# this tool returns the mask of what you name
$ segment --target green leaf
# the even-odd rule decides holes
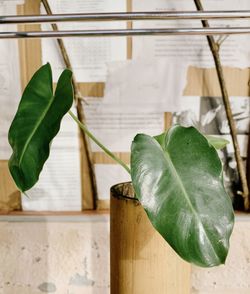
[[[34,75],[28,84],[23,94],[16,114],[9,130],[9,142],[13,150],[12,156],[9,161],[9,168],[12,176],[18,188],[23,192],[31,188],[37,182],[43,166],[49,155],[51,142],[58,132],[60,128],[60,124],[63,117],[70,108],[73,101],[73,94],[71,82],[72,73],[68,70],[64,70],[59,79],[55,93],[53,96],[52,81],[52,74],[50,65],[46,64],[39,69]]]
[[[221,137],[217,137],[209,135],[207,135],[205,136],[210,144],[215,148],[219,150],[220,149],[224,149],[222,148],[226,147],[226,145],[230,143],[229,141]]]
[[[230,236],[233,228],[234,216],[231,200],[225,191],[222,178],[222,165],[214,147],[210,145],[205,137],[192,127],[186,128],[179,126],[174,126],[166,133],[154,138],[144,134],[137,135],[132,143],[131,166],[131,176],[136,195],[146,211],[151,222],[155,228],[180,256],[187,261],[203,267],[215,266],[224,263],[228,252]]]

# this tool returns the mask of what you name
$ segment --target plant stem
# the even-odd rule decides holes
[[[96,209],[97,207],[97,186],[95,173],[93,160],[92,157],[92,151],[90,145],[90,143],[84,132],[82,132],[82,141],[86,155],[87,163],[90,175],[91,186],[93,194],[93,208]],[[81,122],[85,123],[85,116],[83,107],[81,101],[82,99],[79,88],[74,75],[72,77],[72,83],[74,94],[75,101],[77,112],[78,117]],[[72,71],[73,73],[72,67],[66,48],[62,39],[57,39],[57,42],[66,67]],[[42,0],[43,5],[48,15],[52,15],[52,11],[49,4],[47,0]],[[58,27],[57,24],[51,24],[52,28],[54,31],[58,31]]]
[[[70,111],[68,111],[69,114],[74,120],[78,125],[90,139],[94,141],[105,153],[120,165],[130,174],[130,170],[128,166],[120,159],[117,157],[101,143],[88,129],[82,122],[80,122],[78,118]]]
[[[249,192],[247,180],[242,159],[240,155],[240,151],[239,144],[237,138],[237,134],[236,127],[232,112],[230,103],[223,71],[220,59],[219,51],[220,47],[216,42],[213,36],[207,36],[208,43],[214,59],[215,64],[223,101],[229,125],[234,148],[236,161],[240,179],[242,187],[242,196],[244,200],[244,206],[245,210],[249,210]],[[194,0],[197,10],[203,11],[203,7],[200,0]],[[210,27],[207,20],[201,20],[203,27]]]

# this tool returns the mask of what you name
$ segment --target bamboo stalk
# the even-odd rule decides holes
[[[97,186],[95,173],[94,168],[92,152],[89,139],[88,138],[84,131],[81,130],[81,136],[85,151],[90,174],[91,183],[93,195],[93,208],[96,209],[97,207]],[[85,124],[86,120],[83,107],[81,101],[82,99],[79,88],[76,81],[74,74],[73,73],[72,82],[76,106],[78,119],[83,123]],[[65,65],[68,69],[72,70],[72,66],[67,52],[66,48],[62,39],[57,39],[57,42],[59,46]],[[48,16],[53,14],[49,4],[47,0],[41,0]],[[58,27],[57,24],[51,24],[53,31],[58,31]]]
[[[111,187],[110,236],[110,274],[110,294],[150,294],[154,293],[159,294],[190,294],[190,274],[191,268],[190,264],[182,260],[152,226],[143,207],[134,198],[134,192],[131,183],[123,183]]]
[[[249,192],[247,180],[242,159],[240,155],[240,151],[239,144],[237,138],[237,134],[235,122],[233,116],[228,94],[225,80],[219,53],[220,47],[216,42],[213,36],[207,36],[207,40],[214,59],[215,64],[223,101],[229,125],[234,148],[238,171],[242,187],[242,196],[244,200],[244,206],[245,210],[249,210]],[[200,0],[194,0],[197,10],[203,11],[203,7]],[[203,28],[210,28],[209,24],[207,20],[201,20]]]

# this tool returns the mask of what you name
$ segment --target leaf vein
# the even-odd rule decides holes
[[[205,236],[209,242],[212,248],[217,259],[219,260],[219,258],[213,245],[208,235],[207,234],[202,221],[201,220],[199,216],[196,212],[188,196],[188,194],[185,187],[182,182],[178,173],[173,163],[170,155],[166,149],[165,148],[164,156],[172,171],[176,179],[180,186],[181,190],[182,191],[187,202],[191,210],[195,216],[199,223],[200,223]]]
[[[50,102],[46,108],[45,109],[40,118],[35,125],[33,130],[30,135],[29,135],[27,140],[23,148],[18,165],[20,167],[24,156],[29,144],[30,144],[31,141],[39,127],[41,123],[44,119],[50,108],[54,100],[54,96],[52,94],[52,98]]]

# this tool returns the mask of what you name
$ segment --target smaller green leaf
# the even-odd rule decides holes
[[[208,141],[212,146],[218,150],[222,149],[227,146],[230,142],[227,140],[221,137],[217,137],[209,135],[204,136],[206,137]]]
[[[16,114],[9,130],[9,142],[13,150],[12,156],[9,161],[9,170],[18,188],[23,192],[27,191],[38,181],[40,173],[46,160],[49,156],[51,142],[58,132],[60,128],[60,124],[63,117],[69,110],[73,102],[73,92],[71,83],[72,73],[70,70],[64,70],[58,81],[56,90],[53,96],[51,65],[46,64],[37,71],[32,78],[25,89],[23,94]]]

